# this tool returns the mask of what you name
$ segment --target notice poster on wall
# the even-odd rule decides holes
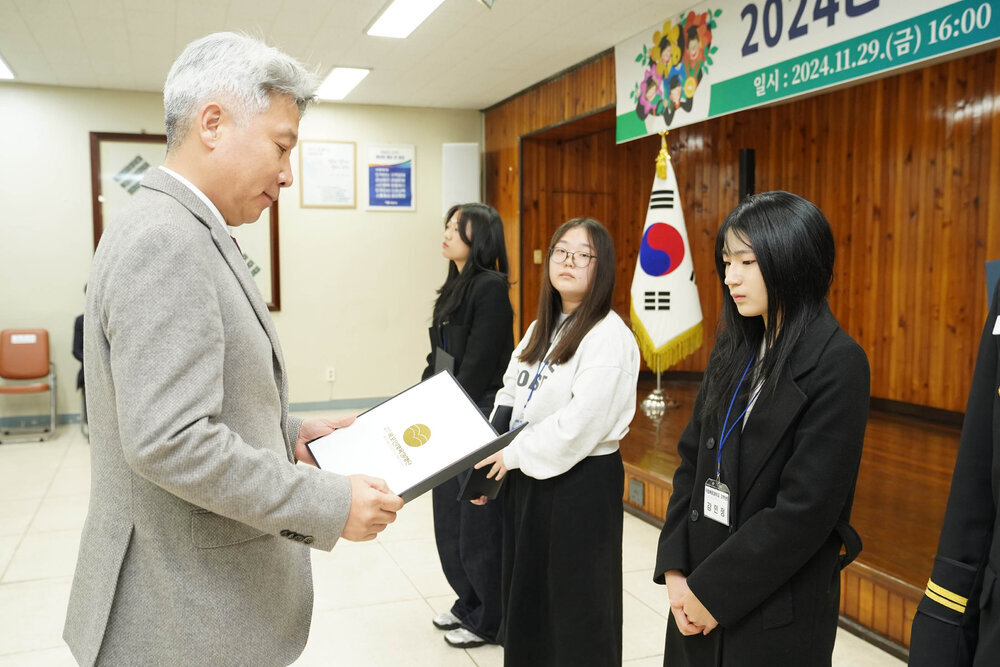
[[[299,146],[300,168],[300,204],[302,208],[355,208],[355,161],[356,143],[347,141],[309,141],[303,140]]]
[[[368,147],[368,210],[384,211],[389,210],[402,210],[411,211],[415,210],[415,190],[414,163],[415,147],[411,145],[377,145]]]

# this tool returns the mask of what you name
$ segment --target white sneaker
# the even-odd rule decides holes
[[[446,633],[444,638],[449,645],[456,648],[472,648],[481,646],[489,642],[472,631],[459,627]]]
[[[453,630],[459,628],[461,625],[461,620],[449,611],[445,611],[435,617],[432,622],[435,627],[441,630]]]

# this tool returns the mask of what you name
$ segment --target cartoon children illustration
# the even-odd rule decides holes
[[[645,77],[641,85],[636,110],[636,112],[640,119],[645,120],[647,116],[661,114],[663,107],[663,100],[662,79],[658,74],[655,67],[651,67],[647,72]]]
[[[641,83],[636,84],[631,96],[636,103],[636,113],[640,119],[645,120],[651,116],[662,116],[666,124],[670,125],[678,108],[690,112],[693,106],[694,95],[712,63],[711,54],[717,51],[717,47],[711,46],[712,30],[716,26],[715,19],[722,11],[708,11],[697,15],[692,11],[673,20],[667,20],[660,31],[653,32],[652,48],[645,49],[635,59],[647,65]]]

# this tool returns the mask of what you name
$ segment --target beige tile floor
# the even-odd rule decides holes
[[[502,649],[493,645],[464,651],[448,647],[429,621],[435,613],[449,608],[452,601],[450,589],[441,573],[433,540],[429,493],[406,506],[395,523],[375,541],[361,544],[342,542],[330,553],[314,552],[315,606],[310,640],[297,665],[397,666],[502,665]],[[86,513],[90,480],[89,447],[77,426],[63,426],[50,442],[0,445],[0,667],[62,666],[75,664],[60,636],[81,530]],[[626,513],[624,527],[624,662],[633,667],[660,666],[667,604],[664,588],[651,583],[649,570],[655,550],[658,530]],[[834,656],[834,665],[856,667],[899,666],[903,663],[841,629]]]

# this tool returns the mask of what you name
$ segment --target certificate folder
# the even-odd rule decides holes
[[[512,432],[500,437],[449,371],[445,370],[412,387],[359,415],[353,424],[310,442],[307,446],[320,468],[346,475],[365,474],[384,479],[392,491],[408,502],[506,446],[517,433]]]
[[[461,502],[476,499],[484,495],[489,499],[495,499],[503,483],[504,479],[486,478],[492,466],[486,466],[480,469],[471,469],[461,483],[457,500]],[[508,445],[526,424],[522,425],[500,437],[496,442],[502,442],[501,446],[493,451],[498,451]],[[488,455],[487,454],[469,463],[470,468]]]

